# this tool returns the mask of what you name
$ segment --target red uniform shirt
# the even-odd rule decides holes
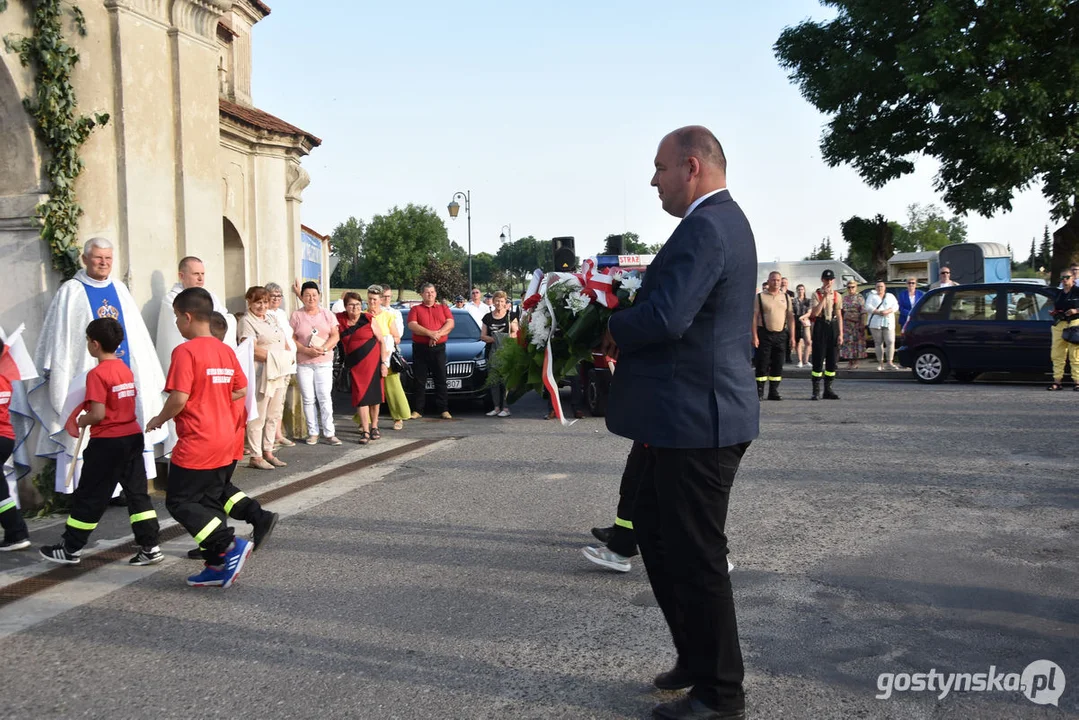
[[[233,406],[232,393],[247,387],[247,380],[233,350],[215,338],[207,336],[194,338],[181,344],[173,351],[166,386],[166,392],[178,391],[188,394],[188,400],[183,410],[174,418],[178,439],[172,454],[172,461],[182,468],[194,470],[214,469],[230,465],[235,458],[236,422]]]
[[[423,327],[432,331],[440,329],[447,321],[452,319],[452,314],[449,308],[436,302],[433,306],[417,305],[412,307],[409,312],[407,323],[416,322]],[[414,343],[418,341],[429,345],[430,338],[413,338]],[[442,336],[436,341],[436,345],[445,343],[448,336]]]
[[[105,404],[105,418],[98,423],[90,427],[90,438],[111,438],[122,437],[143,433],[136,417],[136,397],[137,393],[132,372],[123,361],[116,359],[102,361],[88,372],[86,380],[86,408],[89,409],[89,403],[94,402]]]
[[[10,419],[10,405],[12,394],[12,383],[5,377],[0,374],[0,437],[2,437],[14,440],[15,436],[13,428]],[[1,477],[0,481],[4,481]]]

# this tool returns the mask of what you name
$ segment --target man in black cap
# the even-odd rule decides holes
[[[458,309],[465,309],[465,299],[463,295],[457,295],[454,299],[454,307]]]
[[[811,302],[810,316],[812,323],[812,400],[820,400],[820,379],[824,376],[824,399],[838,400],[839,396],[833,390],[833,384],[836,374],[838,345],[843,342],[842,298],[834,287],[835,273],[828,268],[821,274],[822,287],[815,292]]]

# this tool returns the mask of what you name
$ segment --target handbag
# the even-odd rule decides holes
[[[1061,336],[1064,341],[1073,344],[1079,344],[1079,326],[1071,326],[1064,329]]]
[[[404,358],[396,344],[390,355],[389,359],[390,367],[390,372],[402,374],[410,378],[412,377],[412,370],[410,366]]]

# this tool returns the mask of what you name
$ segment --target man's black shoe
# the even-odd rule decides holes
[[[614,525],[609,527],[603,528],[594,527],[591,530],[592,535],[598,540],[605,545],[610,541],[615,529]]]
[[[653,708],[652,717],[661,720],[745,720],[745,709],[714,710],[694,698],[687,696],[676,701],[659,704]]]
[[[658,674],[654,679],[654,686],[661,690],[677,690],[692,687],[694,683],[684,668],[677,665],[674,668],[666,672]]]
[[[188,559],[194,559],[198,560],[203,558],[202,550],[197,547],[188,551],[187,556]]]
[[[278,520],[278,513],[264,512],[260,520],[254,526],[252,538],[254,545],[254,550],[257,551],[272,532]]]

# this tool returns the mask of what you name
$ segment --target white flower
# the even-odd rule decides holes
[[[543,306],[542,305],[535,308],[528,322],[528,326],[530,342],[537,347],[544,347],[551,332],[549,322],[549,318]]]
[[[609,273],[610,277],[616,282],[620,281],[627,272],[617,267],[612,269]]]
[[[620,289],[623,289],[627,291],[632,295],[636,293],[641,287],[642,281],[638,274],[625,272],[620,279]]]
[[[582,292],[574,292],[566,296],[566,307],[571,311],[573,315],[576,315],[586,308],[591,302],[591,298],[586,294]]]

